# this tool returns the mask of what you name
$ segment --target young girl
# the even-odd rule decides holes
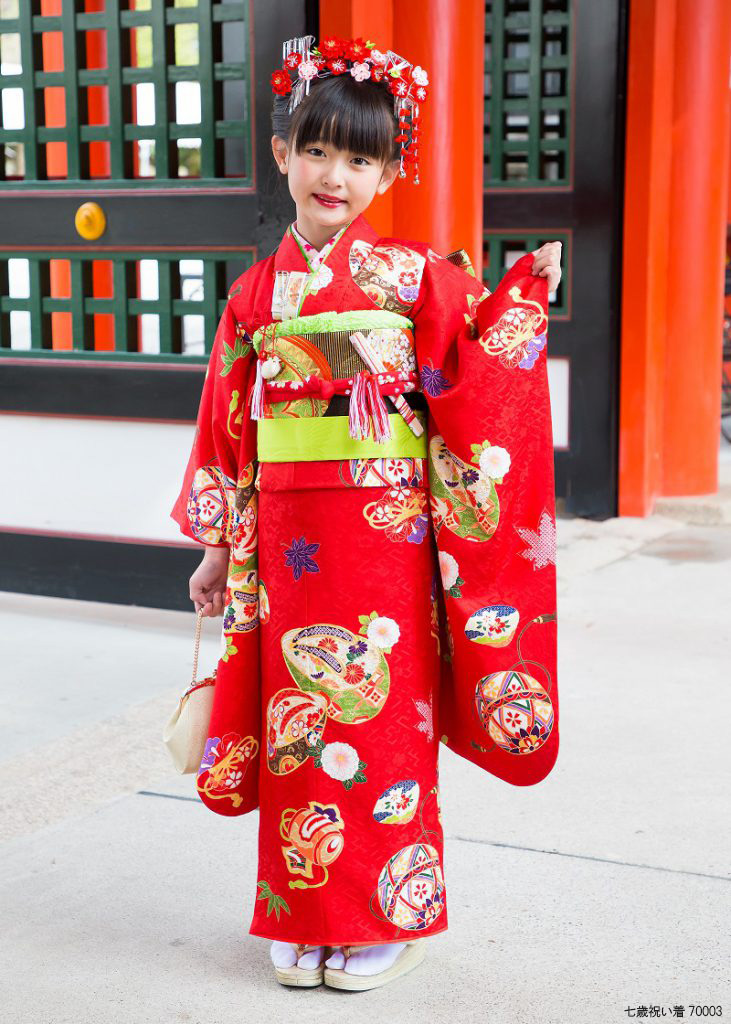
[[[424,938],[448,928],[438,780],[439,742],[512,785],[535,785],[551,771],[558,751],[553,450],[546,366],[547,293],[558,284],[560,245],[552,242],[518,260],[491,295],[476,279],[464,250],[443,258],[422,241],[378,237],[363,213],[416,156],[419,107],[429,86],[424,70],[364,42],[306,37],[284,43],[284,67],[271,76],[275,97],[273,155],[296,205],[296,216],[275,253],[246,270],[233,284],[214,340],[188,467],[172,515],[184,533],[206,546],[202,563],[190,579],[190,598],[205,615],[223,615],[222,647],[208,740],[196,787],[207,807],[226,816],[260,808],[257,897],[249,933],[270,939],[276,978],[284,984],[367,990],[413,969],[424,957]]]

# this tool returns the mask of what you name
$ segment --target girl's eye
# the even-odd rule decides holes
[[[307,149],[307,153],[310,154],[314,153],[317,154],[325,154],[319,147],[311,147]],[[369,165],[368,159],[363,157],[356,157],[352,159],[364,161],[365,165]]]

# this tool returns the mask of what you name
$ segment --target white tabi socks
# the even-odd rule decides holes
[[[371,946],[355,952],[346,960],[341,947],[336,948],[332,955],[325,962],[325,966],[336,969],[344,969],[347,974],[363,976],[371,976],[386,970],[394,963],[402,949],[406,947],[406,942],[398,942]]]
[[[291,943],[274,940],[270,948],[270,957],[275,967],[282,968],[288,968],[295,965],[307,970],[315,969],[321,964],[324,948],[321,946],[305,953],[298,959],[295,946]]]

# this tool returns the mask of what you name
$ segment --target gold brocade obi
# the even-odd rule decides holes
[[[371,456],[426,457],[426,420],[420,386],[413,339],[413,324],[405,316],[381,310],[339,312],[329,312],[274,322],[255,332],[252,343],[257,354],[257,378],[250,397],[250,416],[258,421],[259,461],[291,461],[367,457]],[[404,397],[408,393],[419,395],[412,406]],[[347,415],[337,414],[347,401]]]

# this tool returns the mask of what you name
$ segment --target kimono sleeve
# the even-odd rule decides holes
[[[457,753],[499,778],[516,785],[530,785],[542,780],[552,769],[558,750],[558,724],[554,480],[552,431],[547,372],[547,281],[531,273],[532,253],[518,260],[491,294],[462,269],[430,251],[412,316],[418,365],[429,410],[428,465],[431,522],[442,582],[437,601],[449,648],[443,652],[439,713],[441,740]]]
[[[225,547],[229,545],[235,525],[236,488],[240,468],[256,461],[256,425],[246,414],[245,403],[255,378],[256,366],[250,337],[237,320],[229,299],[219,320],[203,384],[193,443],[179,493],[170,514],[185,535],[206,546]]]
[[[224,607],[221,655],[214,671],[215,683],[213,701],[203,757],[196,778],[196,790],[202,802],[217,814],[230,817],[239,816],[258,806],[258,765],[261,723],[259,660],[258,544],[256,423],[248,415],[247,404],[257,371],[252,340],[229,299],[218,325],[203,386],[193,444],[180,492],[171,513],[184,534],[203,544],[229,549]]]

